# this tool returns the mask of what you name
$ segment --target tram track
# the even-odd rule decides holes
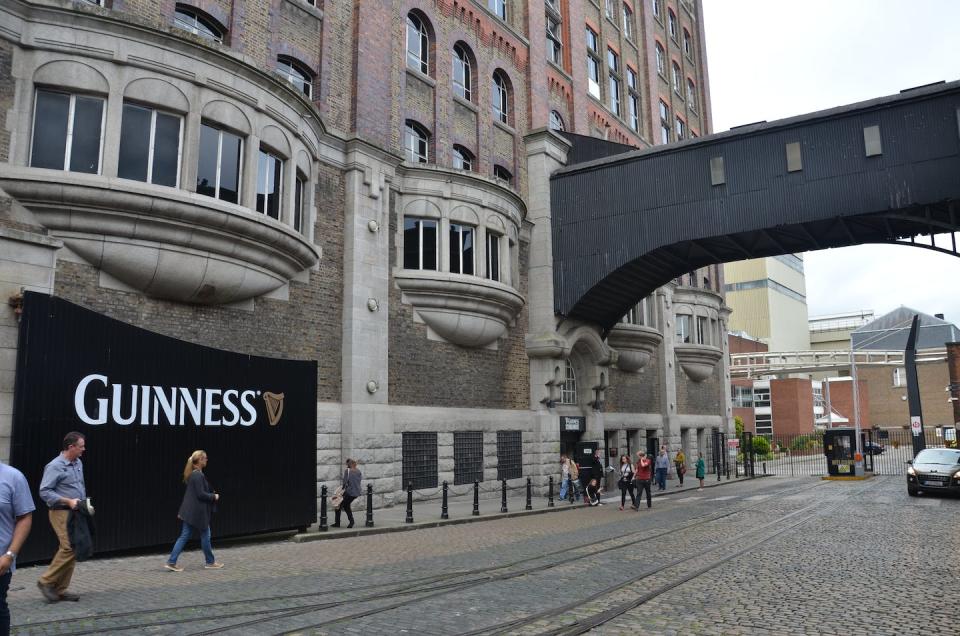
[[[417,598],[407,599],[353,613],[304,628],[309,629],[373,615],[468,588],[521,577],[631,546],[700,527],[753,510],[767,503],[767,498],[753,504],[720,513],[698,515],[680,524],[651,533],[649,528],[566,547],[560,560],[556,560],[556,554],[539,554],[498,565],[450,572],[399,582],[390,582],[350,588],[352,592],[364,592],[359,596],[337,600],[291,605],[289,603],[343,591],[337,589],[293,595],[276,595],[205,604],[136,610],[83,618],[84,622],[94,621],[100,624],[90,628],[56,632],[73,636],[137,630],[257,617],[252,619],[195,632],[196,636],[217,634],[236,629],[252,627],[273,621],[311,613],[417,595]],[[238,612],[224,612],[179,618],[169,618],[171,613],[235,608],[244,608]],[[15,626],[17,630],[34,630],[49,625],[63,626],[62,621],[42,621]],[[772,496],[793,496],[823,485],[817,484],[776,493]],[[252,608],[254,604],[284,603],[284,607]],[[549,561],[514,571],[508,570],[540,561]],[[166,616],[158,621],[146,618],[155,614]],[[112,621],[124,621],[134,619],[123,625],[108,625]],[[601,547],[596,546],[610,542],[615,544]],[[633,539],[625,544],[624,539],[629,537]]]

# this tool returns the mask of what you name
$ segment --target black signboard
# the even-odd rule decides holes
[[[210,459],[204,474],[221,498],[211,526],[215,537],[306,527],[316,521],[316,362],[262,358],[200,346],[150,332],[101,315],[58,298],[26,292],[20,326],[14,404],[11,463],[26,475],[38,510],[28,542],[21,551],[21,562],[50,559],[57,545],[38,492],[44,466],[59,453],[63,436],[74,429],[87,436],[83,461],[87,493],[96,508],[97,553],[172,544],[178,533],[177,513],[183,493],[182,473],[192,451],[203,448]]]
[[[561,430],[563,432],[576,432],[583,433],[586,429],[586,421],[584,416],[560,416]]]

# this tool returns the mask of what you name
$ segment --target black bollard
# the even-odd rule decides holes
[[[413,512],[412,485],[412,481],[408,481],[407,492],[407,501],[406,514],[405,523],[414,523]]]
[[[445,480],[442,485],[442,498],[441,519],[449,519],[448,508],[448,484]]]
[[[549,476],[548,491],[548,507],[554,507],[553,484],[553,476]]]
[[[328,530],[327,519],[327,486],[323,485],[321,489],[321,503],[320,508],[319,531],[324,532]]]
[[[366,512],[366,516],[365,527],[374,527],[373,514],[373,498],[372,484],[367,484]]]
[[[473,502],[473,507],[472,516],[480,516],[479,505],[479,484],[477,480],[474,483],[473,495],[474,493]]]
[[[532,510],[532,493],[531,478],[528,476],[526,484],[526,501],[525,510]]]
[[[502,479],[502,492],[501,509],[501,513],[508,513],[507,500],[507,484],[506,479]]]

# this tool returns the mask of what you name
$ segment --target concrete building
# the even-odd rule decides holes
[[[851,333],[855,330],[875,319],[874,310],[860,310],[848,312],[815,316],[811,316],[808,321],[810,344],[811,350],[837,351],[849,350]]]
[[[809,350],[811,345],[807,322],[808,316],[802,254],[789,254],[780,256],[726,263],[723,268],[727,302],[732,311],[730,322],[731,330],[745,332],[765,342],[772,352]]]
[[[591,439],[618,453],[660,443],[707,451],[713,431],[732,431],[726,356],[727,316],[720,267],[706,268],[660,289],[642,302],[604,339],[597,326],[566,321],[554,314],[549,175],[564,163],[575,134],[641,147],[710,133],[709,89],[700,0],[520,3],[507,0],[452,0],[331,2],[320,0],[197,0],[195,4],[145,0],[11,0],[0,6],[0,286],[5,302],[0,316],[0,455],[8,456],[17,358],[17,299],[22,290],[47,292],[133,325],[186,341],[253,355],[317,361],[317,481],[334,481],[345,457],[357,458],[381,502],[395,502],[407,480],[422,488],[484,480],[532,478],[542,492],[564,443]]]

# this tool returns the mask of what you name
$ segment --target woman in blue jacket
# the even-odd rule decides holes
[[[203,473],[208,461],[207,454],[202,450],[195,450],[188,459],[183,474],[183,480],[186,486],[184,496],[177,516],[182,522],[181,532],[165,565],[166,569],[176,572],[182,572],[184,568],[177,565],[177,561],[187,542],[195,531],[199,534],[201,547],[205,557],[204,569],[220,569],[224,565],[216,561],[211,546],[210,521],[214,506],[219,499],[219,495],[213,491]]]

